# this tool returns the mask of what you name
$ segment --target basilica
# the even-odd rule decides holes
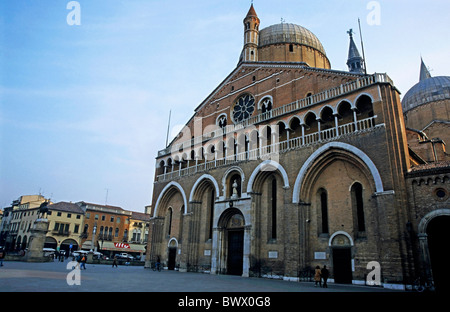
[[[299,25],[284,22],[263,28],[252,4],[243,21],[244,44],[236,67],[198,106],[181,131],[166,148],[157,152],[146,268],[159,260],[166,269],[183,271],[274,278],[296,281],[308,280],[314,267],[327,265],[334,283],[368,284],[367,275],[377,266],[377,285],[395,288],[409,287],[417,280],[432,281],[437,285],[443,280],[442,275],[433,274],[440,268],[447,243],[450,214],[450,159],[444,144],[450,140],[450,77],[432,77],[422,61],[419,82],[403,96],[386,73],[366,73],[365,64],[349,30],[348,71],[333,70],[321,41],[311,31]]]

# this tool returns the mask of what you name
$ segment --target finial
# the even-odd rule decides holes
[[[351,38],[353,34],[353,30],[351,29],[348,31],[347,32],[350,36]]]
[[[284,23],[285,21],[281,16],[281,23]]]

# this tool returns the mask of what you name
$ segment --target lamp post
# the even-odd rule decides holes
[[[93,251],[97,251],[96,242],[96,235],[97,223],[95,223],[93,229],[92,245]]]

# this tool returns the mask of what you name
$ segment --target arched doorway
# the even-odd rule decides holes
[[[176,261],[177,247],[178,243],[177,243],[176,239],[172,238],[169,243],[168,246],[168,270],[174,270],[176,266]]]
[[[60,245],[60,250],[62,250],[66,251],[67,254],[71,254],[70,253],[75,251],[78,250],[78,243],[73,239],[65,239]]]
[[[450,287],[447,282],[450,280],[450,272],[447,267],[447,255],[449,254],[450,248],[448,243],[449,239],[448,229],[450,228],[450,215],[444,215],[433,218],[428,224],[426,229],[429,253],[431,265],[431,269],[435,287],[437,292],[448,291]]]
[[[52,248],[56,250],[57,246],[57,242],[55,238],[47,236],[44,243],[44,248]]]
[[[222,233],[223,242],[222,243],[222,271],[230,275],[243,275],[244,259],[244,239],[245,233],[244,229],[245,221],[244,217],[238,208],[230,208],[223,212],[220,218],[219,223]]]
[[[231,275],[242,275],[243,271],[243,246],[244,232],[243,228],[241,229],[228,229],[227,232],[228,245],[227,248],[227,273]]]
[[[334,233],[330,239],[330,245],[332,252],[332,269],[335,283],[350,284],[352,283],[352,260],[351,247],[353,244],[351,237],[347,233],[342,231],[339,231]]]

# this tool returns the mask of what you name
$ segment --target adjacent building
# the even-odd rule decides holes
[[[30,230],[38,216],[38,210],[42,203],[50,202],[50,200],[41,195],[24,195],[13,201],[10,207],[6,207],[3,211],[3,216],[0,231],[0,246],[4,246],[8,250],[24,250],[28,244],[30,236]]]
[[[82,233],[84,218],[84,211],[76,204],[68,202],[58,202],[47,206],[48,210],[46,217],[49,222],[48,231],[44,248],[52,248],[56,250],[63,250],[69,253],[80,249],[80,236]]]
[[[44,217],[49,221],[48,231],[45,242],[44,248],[50,248],[60,251],[64,251],[68,254],[77,250],[90,250],[102,252],[106,256],[111,256],[116,253],[126,252],[132,255],[142,257],[145,253],[145,249],[148,237],[148,228],[149,216],[144,213],[129,211],[117,206],[102,205],[84,202],[62,202],[54,203],[40,195],[26,195],[13,202],[11,207],[4,208],[1,226],[1,235],[0,246],[5,246],[8,251],[13,252],[27,251],[31,230],[38,217]],[[49,209],[44,215],[39,215],[39,209],[43,204]]]

